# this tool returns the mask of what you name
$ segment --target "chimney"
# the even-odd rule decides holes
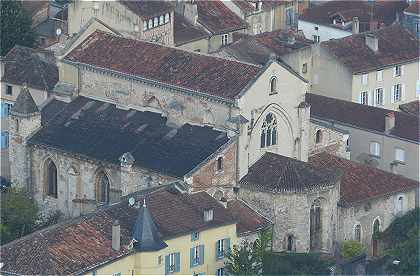
[[[120,231],[120,224],[118,220],[115,220],[112,226],[112,249],[116,251],[119,251],[120,249],[120,236],[121,238]]]
[[[359,29],[359,23],[360,25],[358,17],[353,17],[352,24],[352,33],[354,34],[358,34],[360,30]]]
[[[371,34],[366,34],[365,37],[365,44],[371,49],[375,52],[379,51],[378,50],[378,39],[375,35]]]
[[[393,112],[389,112],[389,113],[385,115],[385,132],[388,132],[395,127],[395,113]]]

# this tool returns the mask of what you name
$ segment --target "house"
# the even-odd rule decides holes
[[[356,34],[339,39],[335,39],[321,43],[313,54],[314,58],[312,82],[312,93],[367,105],[375,106],[398,111],[398,106],[417,99],[416,84],[419,78],[419,41],[415,36],[400,25],[396,24],[375,31]]]
[[[401,21],[403,26],[409,30],[419,38],[420,36],[420,2],[418,1],[411,1],[411,2],[410,6],[405,9],[403,13],[402,21]]]
[[[420,140],[419,119],[418,114],[394,111],[376,107],[368,106],[313,94],[307,94],[306,98],[311,107],[311,116],[312,134],[310,140],[310,148],[324,150],[330,147],[330,141],[341,141],[341,145],[349,151],[351,160],[370,165],[389,172],[399,174],[419,182],[419,148]],[[343,156],[330,150],[329,152],[339,156]],[[342,132],[343,136],[333,134]]]
[[[234,0],[232,1],[222,1],[226,6],[247,22],[248,26],[246,34],[252,35],[279,30],[287,30],[291,28],[297,29],[297,21],[298,1],[294,0],[288,1],[266,1],[260,0],[256,1],[240,0]]]
[[[331,39],[339,39],[350,35],[356,33],[376,30],[385,26],[389,26],[397,20],[407,6],[406,1],[326,1],[318,5],[313,5],[309,8],[305,10],[299,18],[298,29],[303,31],[304,35],[315,42],[320,42],[327,41]]]
[[[375,168],[325,153],[321,153],[310,157],[309,162],[315,169],[328,170],[340,170],[342,174],[340,186],[340,200],[338,203],[338,209],[339,223],[337,226],[337,237],[338,245],[345,240],[355,240],[360,242],[366,247],[368,256],[378,256],[381,249],[381,245],[377,239],[377,233],[386,229],[394,219],[419,206],[419,182]]]
[[[43,50],[37,50],[30,48],[16,45],[3,57],[1,57],[0,66],[1,64],[1,78],[0,76],[1,94],[0,116],[1,120],[1,177],[10,178],[9,147],[9,125],[8,123],[10,112],[18,96],[21,89],[26,86],[30,92],[37,106],[42,105],[46,100],[50,94],[58,80],[58,68],[55,61],[55,58],[51,52]]]

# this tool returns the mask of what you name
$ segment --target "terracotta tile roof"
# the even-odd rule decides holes
[[[375,70],[384,67],[391,66],[395,64],[413,61],[419,58],[419,40],[407,30],[398,24],[397,24],[371,32],[356,34],[339,39],[334,39],[327,41],[321,43],[321,46],[328,51],[342,63],[350,69],[353,73],[357,73]],[[365,40],[366,34],[372,34],[378,38],[378,50],[376,53],[366,45]]]
[[[385,130],[385,116],[393,111],[389,110],[336,99],[308,93],[306,95],[306,100],[311,106],[311,117],[327,120],[332,120],[344,124],[358,128],[381,133],[416,142],[420,142],[420,120],[418,116],[414,116],[401,112],[394,112],[395,116],[395,126],[388,134]]]
[[[22,85],[26,83],[28,87],[41,90],[50,91],[53,89],[58,80],[58,68],[53,61],[54,57],[52,53],[47,51],[40,51],[27,47],[16,45],[5,55],[5,72],[2,81],[17,85]]]
[[[123,1],[119,0],[119,2],[125,6],[133,12],[142,18],[145,19],[156,16],[165,14],[165,13],[173,11],[175,7],[170,1],[161,1],[155,0],[151,1],[147,0],[135,0]]]
[[[252,190],[271,192],[275,193],[288,192],[302,192],[322,187],[334,185],[338,176],[335,172],[324,170],[317,170],[308,163],[287,157],[267,152],[256,162],[249,168],[248,173],[240,181],[241,188],[246,188]]]
[[[341,180],[340,190],[341,198],[345,204],[353,204],[365,201],[377,197],[389,195],[403,191],[415,189],[419,187],[419,182],[394,174],[369,166],[345,159],[340,158],[326,153],[320,153],[309,158],[309,163],[314,167],[320,169],[334,169],[341,170],[343,173]]]
[[[404,12],[420,15],[420,1],[415,1],[414,3],[410,4],[410,6],[405,9]]]
[[[112,261],[135,251],[127,249],[133,235],[132,231],[138,214],[138,209],[128,205],[128,199],[92,214],[41,230],[2,246],[0,252],[2,266],[1,270],[13,273],[30,275],[37,274],[82,274],[104,263]],[[145,196],[147,207],[160,233],[162,239],[167,240],[182,235],[188,235],[193,232],[235,223],[236,222],[228,210],[209,195],[203,192],[194,194],[182,194],[167,188],[163,188],[147,194],[136,196],[136,201],[142,203]],[[112,225],[115,220],[119,220],[121,231],[121,248],[118,252],[112,249]],[[214,220],[206,223],[203,218],[204,209],[214,209]]]
[[[213,0],[211,1],[196,1],[197,5],[198,13],[198,22],[208,29],[211,33],[215,34],[219,34],[226,33],[247,28],[246,22],[244,21],[226,6],[219,0]]]
[[[404,104],[400,105],[399,108],[400,110],[404,112],[415,116],[419,116],[420,114],[420,101],[418,100],[414,100],[414,101]]]
[[[214,152],[229,141],[226,133],[207,127],[194,126],[186,123],[178,128],[167,127],[167,118],[157,113],[118,109],[115,105],[83,97],[79,97],[67,104],[56,100],[52,101],[41,110],[42,122],[43,127],[30,138],[29,143],[33,145],[41,145],[65,151],[114,164],[120,164],[119,158],[125,153],[130,152],[135,160],[134,165],[154,171],[169,176],[182,177],[202,162]]]
[[[174,24],[174,35],[175,45],[178,46],[182,45],[186,43],[202,39],[206,39],[209,38],[209,34],[203,29],[201,27],[192,25],[191,23],[187,21],[184,17],[179,15],[175,15]]]
[[[198,54],[143,41],[129,39],[102,32],[96,31],[65,57],[66,60],[83,63],[132,75],[178,87],[196,91],[213,96],[231,100],[235,98],[249,82],[257,76],[262,68],[234,61]]]
[[[244,13],[250,13],[255,12],[256,9],[254,5],[253,6],[251,1],[241,0],[232,0],[233,3]]]
[[[229,211],[237,221],[237,232],[239,236],[243,236],[248,234],[257,232],[257,231],[265,229],[272,225],[272,222],[257,212],[242,200],[233,200],[227,202],[227,207]]]

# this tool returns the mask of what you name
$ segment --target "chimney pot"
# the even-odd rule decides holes
[[[120,224],[118,220],[116,220],[113,222],[112,229],[112,248],[113,250],[118,251],[120,250],[120,237],[121,239],[120,230]]]
[[[389,113],[385,115],[385,131],[388,132],[395,127],[395,113],[393,112],[389,112]]]

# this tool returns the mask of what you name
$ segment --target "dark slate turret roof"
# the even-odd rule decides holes
[[[133,230],[134,247],[137,251],[141,252],[148,251],[156,251],[164,248],[168,246],[161,238],[161,236],[156,226],[150,213],[145,204],[139,209],[138,217],[135,224]]]
[[[243,177],[240,181],[241,188],[266,192],[280,193],[281,192],[302,192],[318,188],[332,186],[340,175],[339,171],[325,170],[319,170],[312,167],[309,163],[272,153],[267,152],[255,163],[249,168],[248,174]]]
[[[30,115],[39,112],[39,110],[29,91],[27,87],[23,87],[20,92],[17,98],[15,103],[10,111],[14,114],[26,115]]]

